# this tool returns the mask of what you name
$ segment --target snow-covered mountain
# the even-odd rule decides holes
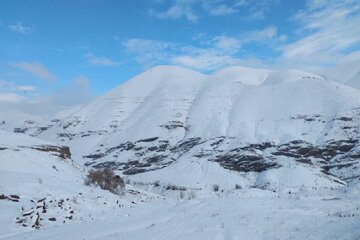
[[[215,185],[230,199],[238,199],[238,194],[234,190],[242,189],[242,195],[250,198],[262,196],[273,199],[275,205],[280,203],[275,199],[290,195],[336,199],[345,192],[357,194],[359,190],[360,164],[360,90],[354,86],[332,81],[318,75],[298,70],[288,70],[280,71],[239,67],[226,68],[209,75],[174,66],[159,66],[144,72],[85,106],[55,114],[32,114],[0,104],[0,125],[2,140],[0,144],[0,157],[20,161],[14,165],[10,161],[3,166],[11,168],[9,177],[4,177],[1,183],[13,178],[24,158],[30,158],[27,169],[32,169],[30,175],[20,175],[19,181],[25,181],[30,176],[36,182],[36,169],[46,166],[40,175],[52,179],[62,179],[73,196],[79,188],[84,192],[90,192],[82,183],[82,168],[95,168],[110,167],[143,190],[136,189],[138,202],[159,197],[178,198],[171,190],[179,190],[183,199],[185,194],[190,199],[212,195]],[[52,167],[60,158],[33,146],[50,146],[56,150],[68,145],[72,160],[60,163],[70,180],[63,179]],[[84,218],[92,201],[96,201],[93,193],[88,193],[92,200],[84,205],[78,218]],[[0,187],[9,196],[12,186],[9,182],[9,188]],[[40,162],[36,162],[37,154],[45,154]],[[178,224],[164,215],[168,224]],[[36,183],[31,191],[43,185]],[[73,186],[67,185],[69,181],[77,183]],[[27,190],[21,189],[17,191],[28,194]],[[46,162],[45,157],[50,157],[52,162]],[[318,210],[325,214],[328,208]],[[224,203],[219,200],[215,208]],[[124,199],[124,204],[134,200]],[[184,214],[183,219],[189,218],[189,214]],[[12,139],[9,147],[6,139]],[[339,209],[347,205],[343,202]],[[57,190],[55,198],[60,195]]]
[[[230,67],[208,75],[201,74],[191,70],[173,66],[159,66],[145,72],[67,116],[36,123],[30,119],[14,129],[15,132],[21,132],[60,144],[69,146],[76,162],[94,167],[110,167],[126,175],[133,175],[137,178],[152,181],[158,180],[191,186],[195,184],[203,185],[219,183],[231,186],[236,182],[244,182],[246,186],[270,184],[269,188],[278,189],[283,184],[292,187],[305,184],[300,180],[284,181],[285,176],[309,175],[309,187],[321,179],[321,186],[342,186],[349,179],[358,176],[359,134],[360,90],[339,83],[327,80],[317,75],[297,70],[278,71],[240,67]]]

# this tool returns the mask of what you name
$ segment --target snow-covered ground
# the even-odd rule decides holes
[[[241,67],[226,68],[208,76],[186,69],[170,66],[161,66],[146,71],[85,106],[69,109],[56,109],[43,105],[0,105],[0,239],[259,239],[360,239],[360,90],[354,87],[354,76],[348,85],[328,80],[321,76],[297,70],[276,71]],[[110,167],[127,181],[125,195],[118,196],[98,188],[83,185],[86,171],[91,168]]]

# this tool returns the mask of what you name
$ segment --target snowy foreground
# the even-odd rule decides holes
[[[211,75],[205,75],[181,68],[168,66],[151,69],[86,105],[70,109],[57,109],[50,106],[0,104],[0,239],[123,239],[130,240],[153,239],[317,239],[360,239],[360,90],[354,85],[330,81],[321,76],[296,70],[278,71],[237,67],[224,69]],[[84,181],[88,169],[109,167],[125,179],[126,187],[123,195],[119,196],[95,187],[85,186]]]
[[[70,223],[60,224],[54,224],[38,230],[15,227],[8,223],[1,223],[1,239],[360,239],[360,208],[359,198],[355,199],[347,198],[338,199],[333,195],[324,196],[320,198],[296,197],[284,196],[279,198],[271,194],[261,193],[255,191],[239,191],[221,194],[218,196],[200,197],[196,199],[187,201],[181,201],[173,199],[160,200],[142,203],[137,203],[121,208],[105,206],[100,202],[94,203],[87,203],[83,206],[74,205],[74,209],[85,207],[84,216],[93,216],[95,220],[75,220]],[[1,203],[2,217],[6,216],[9,220],[13,219],[8,216],[11,208],[17,207],[17,203]],[[97,213],[92,212],[92,208],[97,208]]]

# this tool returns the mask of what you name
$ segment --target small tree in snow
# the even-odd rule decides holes
[[[96,169],[98,170],[90,169],[88,173],[85,180],[85,185],[93,185],[98,186],[103,189],[111,192],[115,194],[122,194],[125,187],[125,183],[123,179],[119,176],[114,173],[114,171],[108,168],[104,168],[102,169]]]

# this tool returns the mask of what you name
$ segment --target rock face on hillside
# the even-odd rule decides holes
[[[277,71],[239,67],[224,69],[211,75],[205,75],[189,70],[176,67],[164,66],[146,71],[80,109],[64,117],[45,122],[27,121],[13,128],[14,132],[36,136],[63,145],[70,146],[72,157],[76,162],[96,168],[109,167],[125,175],[150,178],[150,172],[153,180],[166,174],[170,180],[172,173],[193,182],[214,181],[222,174],[231,174],[231,178],[244,177],[253,181],[286,182],[289,177],[283,177],[295,171],[300,176],[307,176],[315,183],[322,181],[342,185],[359,177],[360,145],[360,90],[324,79],[316,75],[297,70]],[[62,148],[55,151],[65,158],[70,157],[69,149]],[[195,172],[189,178],[185,169],[189,169]]]

